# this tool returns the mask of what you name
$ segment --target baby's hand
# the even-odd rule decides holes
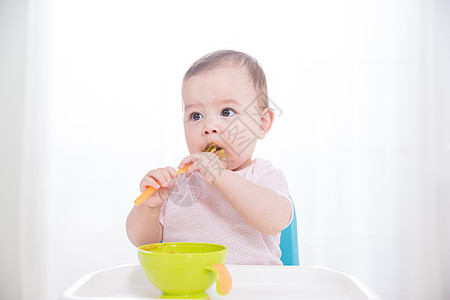
[[[176,180],[177,174],[175,169],[171,167],[167,167],[165,168],[161,168],[149,171],[141,181],[140,186],[141,193],[147,189],[150,186],[157,189],[150,197],[145,200],[144,204],[152,208],[157,208],[161,206],[163,202],[167,200],[171,193],[174,188]]]
[[[226,169],[223,162],[220,160],[216,154],[209,152],[200,152],[188,156],[182,160],[179,166],[180,169],[184,168],[187,164],[192,164],[185,173],[186,177],[190,177],[192,173],[196,171],[200,173],[203,177],[209,184],[213,184],[221,175]]]

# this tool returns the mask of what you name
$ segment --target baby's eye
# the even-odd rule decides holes
[[[196,121],[201,119],[204,117],[199,113],[195,112],[190,115],[190,116],[192,120]]]
[[[232,109],[230,108],[226,108],[222,110],[221,115],[222,116],[228,117],[234,115],[235,113],[236,112]]]

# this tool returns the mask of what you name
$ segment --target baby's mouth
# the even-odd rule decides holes
[[[214,142],[210,142],[201,150],[204,152],[210,152],[214,153],[220,158],[222,158],[226,156],[225,150],[215,143]]]

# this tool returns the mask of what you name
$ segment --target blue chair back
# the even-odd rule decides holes
[[[292,220],[290,225],[281,232],[280,243],[280,248],[282,252],[281,259],[284,265],[289,265],[298,266],[299,264],[298,242],[297,229],[297,221],[296,216],[295,207],[293,206],[294,211]]]

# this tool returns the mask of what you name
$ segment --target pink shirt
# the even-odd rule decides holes
[[[194,172],[189,179],[183,175],[179,176],[177,185],[168,200],[163,205],[161,209],[160,221],[163,226],[163,242],[199,242],[220,244],[225,245],[228,249],[227,264],[238,264],[259,265],[264,264],[281,265],[280,233],[273,235],[264,235],[248,224],[246,220],[237,213],[221,194],[216,187],[208,184],[199,173]],[[288,184],[281,170],[276,168],[268,161],[256,158],[251,166],[235,172],[248,180],[273,190],[279,195],[289,200]]]

